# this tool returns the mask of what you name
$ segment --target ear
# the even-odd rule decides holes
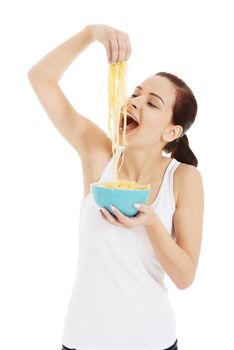
[[[165,130],[162,136],[164,142],[169,143],[167,142],[171,142],[180,137],[183,132],[183,127],[182,127],[179,125],[172,125],[166,129]]]

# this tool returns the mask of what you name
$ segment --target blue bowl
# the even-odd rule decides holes
[[[112,205],[120,210],[125,216],[132,217],[136,215],[139,211],[134,207],[134,203],[141,203],[145,204],[148,200],[151,190],[149,189],[131,190],[133,189],[119,189],[102,187],[98,186],[102,183],[90,183],[90,187],[93,198],[98,207],[103,207],[108,210],[111,214],[116,215],[113,211],[110,206]]]

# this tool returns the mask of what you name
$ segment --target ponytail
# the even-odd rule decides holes
[[[189,142],[188,138],[186,134],[183,135],[183,136],[167,144],[164,150],[167,153],[171,152],[171,158],[174,158],[180,162],[183,163],[195,166],[196,168],[198,165],[198,161],[196,157],[192,151],[189,146]]]
[[[172,120],[172,125],[178,125],[182,126],[184,134],[178,138],[173,141],[168,143],[164,146],[164,150],[167,154],[172,152],[171,157],[177,159],[179,162],[188,164],[197,167],[198,161],[196,157],[190,148],[188,139],[186,133],[193,123],[195,119],[197,112],[197,102],[194,95],[192,91],[186,83],[175,75],[165,72],[160,72],[155,74],[166,78],[173,83],[176,88],[176,97],[175,102],[173,107]]]

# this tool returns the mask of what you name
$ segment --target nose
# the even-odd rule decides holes
[[[132,110],[132,112],[136,110],[137,110],[137,109],[136,105],[135,105],[131,103],[130,102],[127,106],[127,110],[131,113]]]
[[[138,95],[138,97],[134,97],[134,99],[130,97],[128,99],[128,107],[136,109],[139,109],[140,107],[141,101],[140,103],[139,97]]]
[[[129,108],[134,107],[136,110],[137,108],[138,107],[134,104],[130,102],[130,99],[128,102],[128,108],[131,107]]]
[[[137,102],[136,98],[134,98],[134,100],[130,98],[128,98],[127,108],[131,110],[132,109],[138,110],[140,107],[140,102]]]
[[[131,111],[129,112],[136,110],[137,110],[137,106],[136,105],[132,103],[128,103],[127,107],[128,111]]]

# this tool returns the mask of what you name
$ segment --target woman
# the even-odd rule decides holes
[[[190,148],[186,132],[194,122],[197,111],[197,103],[191,90],[183,81],[174,75],[162,72],[148,78],[136,87],[128,102],[128,113],[139,125],[126,134],[128,145],[124,155],[124,162],[119,173],[119,178],[128,179],[144,184],[150,184],[152,191],[148,203],[138,206],[139,212],[134,218],[125,217],[116,207],[113,215],[105,210],[98,210],[94,203],[90,194],[90,184],[97,181],[101,182],[111,180],[113,159],[111,139],[95,124],[75,110],[60,89],[58,82],[65,70],[80,53],[94,41],[99,41],[105,46],[109,64],[128,60],[131,53],[131,45],[127,34],[109,26],[98,24],[89,25],[56,48],[31,68],[28,75],[31,84],[41,103],[54,125],[79,154],[82,165],[84,184],[84,197],[81,202],[79,241],[79,260],[76,279],[68,309],[62,341],[63,349],[91,350],[111,350],[112,348],[138,350],[142,349],[167,350],[177,349],[176,326],[174,311],[170,304],[163,280],[166,273],[180,290],[187,288],[193,283],[198,263],[202,234],[203,206],[203,189],[201,176],[197,168],[197,160]],[[120,147],[117,161],[121,162],[122,151]],[[162,152],[171,153],[170,157],[163,156]]]

